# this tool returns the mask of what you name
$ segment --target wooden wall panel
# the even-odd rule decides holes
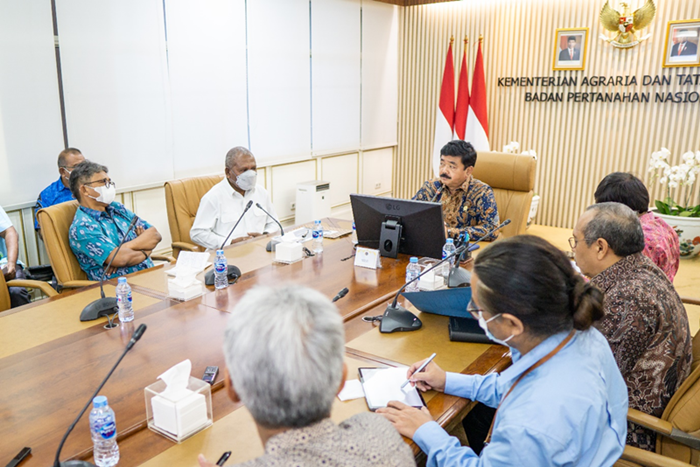
[[[655,92],[700,91],[700,86],[678,85],[678,73],[700,73],[700,68],[662,68],[666,27],[669,20],[700,18],[700,2],[683,0],[657,0],[657,15],[651,26],[640,34],[652,33],[648,40],[630,50],[616,49],[598,38],[604,31],[597,18],[604,0],[528,0],[473,0],[460,2],[400,8],[399,143],[394,171],[395,189],[398,196],[411,197],[424,180],[431,176],[430,160],[439,87],[450,35],[454,35],[455,75],[459,75],[465,34],[469,36],[468,63],[471,83],[479,33],[484,35],[483,48],[488,99],[489,132],[492,149],[499,150],[512,139],[521,143],[521,149],[535,149],[539,157],[536,192],[542,196],[537,223],[571,228],[584,208],[593,202],[593,193],[599,181],[611,171],[631,171],[647,182],[653,200],[663,195],[657,184],[651,182],[647,169],[648,155],[663,146],[669,148],[677,159],[686,150],[700,150],[700,103],[653,103]],[[551,92],[552,88],[496,87],[498,77],[530,77],[535,76],[577,76],[579,82],[576,88],[554,88],[559,91],[650,92],[650,103],[540,103],[524,101],[525,92]],[[556,28],[590,27],[586,71],[551,71]],[[672,86],[623,86],[585,87],[580,84],[583,76],[635,75],[640,82],[644,75],[672,76]],[[644,2],[639,0],[631,2],[635,8]]]

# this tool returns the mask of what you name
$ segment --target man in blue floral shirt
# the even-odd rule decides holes
[[[109,177],[107,167],[86,160],[75,167],[70,175],[70,187],[73,194],[80,204],[69,230],[70,245],[80,264],[90,280],[99,280],[107,264],[112,260],[111,268],[106,272],[106,278],[116,277],[152,267],[153,263],[149,256],[162,238],[157,229],[139,218],[116,256],[116,251],[120,241],[127,232],[130,224],[135,215],[120,203],[114,201],[116,193],[115,185]]]
[[[412,199],[424,201],[442,202],[446,233],[447,237],[458,239],[467,233],[471,241],[477,241],[500,223],[494,195],[492,188],[471,176],[478,156],[470,143],[460,140],[449,141],[441,150],[440,165],[440,178],[426,182]],[[482,239],[487,240],[494,240],[497,236],[497,232]]]
[[[58,157],[58,163],[59,179],[50,184],[40,193],[35,206],[35,229],[41,238],[41,232],[36,213],[40,209],[73,200],[74,198],[69,185],[70,174],[77,165],[85,160],[80,150],[73,148],[69,148],[62,150]]]

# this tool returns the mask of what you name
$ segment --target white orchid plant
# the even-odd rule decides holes
[[[519,142],[511,141],[510,143],[504,146],[502,152],[508,153],[517,154],[520,148]],[[537,153],[532,149],[525,151],[519,154],[529,155],[536,159],[537,159]]]
[[[700,217],[700,198],[695,205],[691,205],[692,187],[695,182],[700,171],[700,151],[694,152],[690,151],[682,154],[682,164],[671,166],[668,161],[672,153],[666,148],[662,148],[658,151],[652,152],[649,163],[649,171],[654,173],[653,177],[658,179],[659,184],[666,186],[666,198],[662,201],[656,199],[655,204],[660,214],[684,217]],[[671,195],[671,190],[675,191],[684,186],[688,188],[684,205],[678,204]]]

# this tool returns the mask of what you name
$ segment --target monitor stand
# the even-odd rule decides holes
[[[381,256],[392,258],[397,258],[401,236],[402,230],[402,225],[396,220],[387,220],[382,223],[380,237],[379,248]]]

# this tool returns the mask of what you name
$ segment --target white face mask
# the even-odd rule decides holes
[[[66,181],[69,181],[70,179],[70,175],[72,172],[72,170],[68,170],[67,168],[63,167],[64,171],[68,174],[68,176],[62,175],[63,179],[64,177]]]
[[[115,200],[116,194],[116,186],[111,183],[109,187],[105,186],[100,186],[93,189],[98,192],[100,196],[95,197],[88,195],[90,197],[96,200],[96,201],[104,203],[109,205]]]
[[[248,191],[252,189],[256,186],[257,172],[253,170],[248,170],[237,176],[236,180],[236,184],[241,190]]]
[[[494,320],[500,316],[500,314],[493,316],[488,320],[484,320],[481,309],[478,312],[478,321],[480,326],[485,332],[485,333],[490,340],[504,346],[508,346],[507,342],[512,339],[513,335],[509,336],[506,340],[500,340],[494,337],[488,328],[487,323]]]

